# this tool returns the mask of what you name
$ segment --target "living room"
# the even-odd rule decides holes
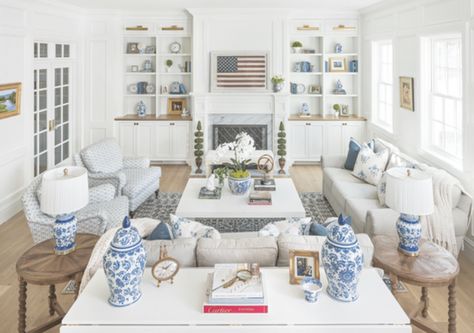
[[[474,287],[474,231],[472,225],[474,182],[474,0],[270,0],[217,1],[211,0],[0,0],[0,254],[0,316],[3,332],[330,332],[474,332]]]

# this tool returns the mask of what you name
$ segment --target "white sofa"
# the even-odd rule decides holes
[[[323,182],[323,193],[337,214],[343,213],[352,217],[353,225],[356,232],[361,233],[365,233],[372,237],[378,235],[396,235],[396,230],[395,226],[399,213],[379,203],[376,186],[368,184],[352,175],[350,170],[344,168],[346,156],[322,156]],[[452,204],[455,232],[458,251],[463,247],[463,240],[468,228],[469,214],[472,204],[472,200],[467,196],[461,193],[460,189],[454,187]],[[398,151],[398,155],[412,162],[417,163],[414,159]],[[384,143],[381,139],[375,139]],[[393,148],[394,146],[387,144]]]

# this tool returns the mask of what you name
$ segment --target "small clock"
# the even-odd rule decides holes
[[[169,45],[169,49],[171,53],[179,53],[181,51],[182,47],[180,43],[176,41],[174,42]]]
[[[153,265],[152,270],[152,275],[157,281],[157,287],[159,287],[161,282],[168,281],[173,284],[173,279],[179,270],[179,263],[176,259],[169,257],[167,253],[166,246],[160,246],[160,259]]]

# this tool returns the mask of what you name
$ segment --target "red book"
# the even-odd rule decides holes
[[[239,313],[243,314],[256,313],[268,313],[268,305],[225,305],[203,304],[203,313],[220,313],[224,314],[231,313]]]

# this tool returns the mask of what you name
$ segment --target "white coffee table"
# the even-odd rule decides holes
[[[202,314],[202,304],[205,297],[206,276],[213,269],[205,268],[186,268],[180,270],[175,279],[174,284],[164,283],[157,289],[149,269],[145,272],[142,288],[143,296],[136,304],[122,308],[111,307],[108,303],[109,292],[105,276],[102,270],[98,271],[63,319],[60,333],[101,333],[105,332],[124,333],[149,333],[222,332],[257,333],[263,332],[274,333],[290,332],[295,333],[328,332],[375,333],[389,332],[406,333],[411,332],[410,320],[382,280],[374,269],[363,269],[359,286],[359,299],[352,303],[338,302],[329,297],[325,291],[327,284],[323,269],[321,278],[324,286],[324,290],[317,303],[307,303],[299,286],[288,284],[288,268],[272,268],[262,269],[269,303],[269,314]]]
[[[234,195],[230,192],[227,182],[223,188],[221,199],[199,199],[198,195],[200,190],[206,183],[206,179],[198,178],[190,178],[186,186],[176,210],[176,215],[189,218],[280,218],[305,217],[305,210],[291,178],[275,178],[276,186],[276,191],[272,191],[272,205],[268,206],[253,206],[248,204],[248,193],[243,196]]]

